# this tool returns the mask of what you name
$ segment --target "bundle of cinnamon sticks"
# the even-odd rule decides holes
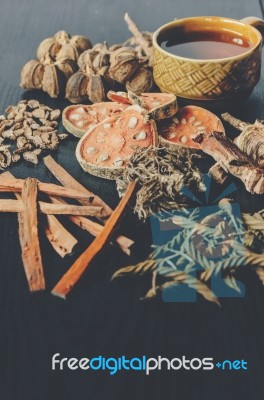
[[[55,215],[65,215],[69,220],[95,237],[94,241],[74,263],[51,292],[61,297],[65,297],[81,276],[92,260],[111,237],[135,188],[135,183],[132,183],[116,209],[112,210],[101,198],[95,195],[77,181],[49,155],[44,160],[46,166],[62,185],[43,183],[33,178],[17,179],[8,171],[0,175],[0,192],[14,193],[17,199],[0,199],[0,212],[7,212],[18,213],[19,235],[23,263],[30,291],[39,291],[45,289],[45,282],[38,231],[43,228],[47,238],[55,251],[62,257],[71,253],[77,243],[77,239],[61,224]],[[124,253],[130,255],[130,248],[134,242],[129,238],[122,236],[116,236],[115,241]],[[39,213],[45,215],[45,224],[39,224]],[[78,201],[78,205],[69,204],[66,200],[72,199]],[[41,198],[45,194],[45,201]]]

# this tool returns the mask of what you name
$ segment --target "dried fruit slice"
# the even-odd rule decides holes
[[[143,93],[139,96],[132,92],[128,90],[128,97],[133,103],[138,105],[146,110],[151,118],[155,120],[164,119],[171,117],[176,114],[178,110],[177,99],[173,94],[161,93]]]
[[[225,131],[223,125],[220,120],[216,115],[205,109],[197,106],[187,106],[182,108],[181,108],[175,116],[169,119],[157,121],[157,127],[160,137],[160,141],[162,145],[171,149],[174,150],[178,148],[178,146],[184,146],[193,149],[202,149],[197,140],[197,135],[202,134],[209,134],[215,131],[220,132],[225,136]],[[196,141],[192,140],[196,137]]]
[[[67,131],[78,137],[82,137],[91,126],[97,124],[101,122],[105,119],[113,116],[118,115],[127,108],[127,105],[114,102],[102,102],[97,104],[89,105],[72,105],[65,108],[62,115],[62,122]]]
[[[155,121],[147,119],[146,111],[135,105],[129,107],[118,116],[114,116],[89,129],[77,145],[76,154],[78,160],[83,169],[93,175],[109,179],[115,179],[120,175],[127,164],[130,158],[138,147],[146,147],[157,144],[157,133]]]
[[[119,91],[117,92],[110,90],[107,94],[108,99],[112,101],[112,102],[116,102],[130,105],[132,104],[132,100],[128,98],[128,93],[126,92]]]
[[[162,93],[142,93],[141,95],[137,95],[131,91],[125,92],[120,92],[108,91],[107,96],[111,101],[115,101],[120,103],[129,104],[136,104],[147,111],[150,118],[155,120],[168,118],[176,114],[178,108],[176,96],[172,94]]]

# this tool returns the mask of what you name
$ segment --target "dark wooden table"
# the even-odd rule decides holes
[[[221,309],[201,299],[195,303],[164,303],[159,300],[148,302],[139,301],[149,286],[148,279],[128,279],[111,283],[111,276],[118,267],[126,265],[131,261],[114,247],[108,246],[97,258],[66,302],[51,295],[49,291],[75,259],[76,254],[62,261],[43,239],[43,256],[48,288],[47,292],[36,295],[29,294],[21,260],[17,229],[17,219],[15,215],[0,214],[0,347],[0,398],[4,400],[90,399],[95,400],[118,399],[149,400],[248,399],[261,400],[264,396],[264,339],[264,294],[262,286],[253,272],[246,268],[240,277],[246,285],[246,297],[241,299],[223,299]],[[19,87],[19,75],[22,65],[28,60],[34,58],[38,42],[63,28],[72,34],[80,33],[90,37],[94,43],[106,40],[111,44],[125,40],[129,35],[123,17],[126,10],[142,29],[152,31],[174,18],[196,15],[221,15],[238,19],[249,15],[262,16],[261,7],[257,0],[212,0],[161,0],[130,1],[112,0],[2,0],[0,10],[0,113],[4,112],[7,105],[16,103],[21,97],[30,98],[33,94],[25,94]],[[172,371],[155,372],[149,377],[137,372],[120,373],[114,376],[104,373],[51,371],[51,355],[59,353],[66,357],[119,356],[138,357],[145,354],[149,357],[160,355],[171,358],[179,356],[247,359],[249,367],[248,371],[224,373],[216,370],[210,373],[198,372],[192,373]],[[113,183],[94,178],[83,172],[73,156],[76,140],[72,139],[61,147],[55,158],[82,183],[100,195],[114,207],[118,200]],[[132,260],[139,260],[148,252],[151,239],[149,225],[140,223],[128,215],[123,224],[123,231],[138,239]],[[251,122],[256,118],[264,119],[263,95],[264,84],[263,75],[248,103],[235,110],[236,115]],[[28,167],[20,164],[11,170],[18,177],[33,176],[45,181],[55,181],[42,164]],[[35,96],[48,104],[62,108],[67,103],[52,101],[37,92]],[[80,240],[79,252],[91,241],[91,237],[76,232]],[[240,199],[245,210],[248,201],[255,201],[246,197]]]

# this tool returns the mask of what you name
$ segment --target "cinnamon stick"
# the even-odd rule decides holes
[[[103,208],[102,216],[106,217],[107,216],[111,215],[113,210],[99,197],[95,195],[77,181],[62,167],[50,156],[46,156],[44,159],[44,163],[49,170],[64,187],[70,188],[78,192],[84,193],[90,198],[93,205],[99,206]],[[78,200],[82,205],[87,205],[83,199],[78,198]]]
[[[72,253],[73,249],[78,242],[76,238],[70,233],[68,231],[58,220],[55,216],[51,215],[46,215],[46,223],[44,227],[46,236],[55,251],[63,258],[67,255]]]
[[[38,183],[36,179],[31,178],[27,178],[24,182],[22,189],[22,196],[23,210],[18,214],[19,228],[19,236],[22,253],[22,258],[27,279],[30,291],[37,291],[45,289],[45,282],[42,263],[39,241],[38,234],[37,204],[37,199]]]
[[[44,229],[47,238],[53,248],[57,253],[59,255],[63,258],[67,255],[72,253],[73,249],[78,242],[76,238],[61,224],[55,216],[51,215],[46,215],[45,224],[41,224],[41,228]],[[0,175],[1,179],[3,177],[15,178],[8,170]],[[21,194],[15,193],[16,198],[21,201]]]
[[[75,215],[96,216],[100,216],[103,208],[92,206],[84,206],[65,204],[52,204],[40,201],[36,204],[38,204],[39,209],[42,214],[53,215]],[[21,212],[23,209],[23,202],[20,200],[12,200],[0,199],[0,212]]]
[[[121,200],[117,207],[107,221],[102,231],[94,240],[91,244],[81,255],[74,263],[57,284],[52,291],[53,294],[63,298],[70,292],[73,287],[78,281],[85,271],[90,264],[93,259],[99,252],[105,244],[109,239],[113,232],[116,228],[119,221],[134,191],[136,186],[136,182],[131,182],[128,187],[126,192],[124,196]]]
[[[53,184],[37,181],[38,187],[39,190],[49,195],[56,196],[71,198],[88,202],[87,205],[91,204],[92,198],[87,194],[80,191]],[[19,179],[13,178],[2,177],[0,184],[0,192],[21,192],[23,187],[24,181],[23,179]]]
[[[68,216],[68,219],[75,224],[81,228],[87,231],[92,235],[96,237],[97,236],[101,233],[103,229],[103,225],[100,225],[99,223],[92,221],[87,218],[80,216]],[[131,253],[130,247],[134,244],[134,241],[122,235],[120,235],[114,239],[120,248],[125,254],[130,255]],[[56,204],[65,204],[64,200],[57,197],[56,198],[51,196],[49,197],[52,202]]]

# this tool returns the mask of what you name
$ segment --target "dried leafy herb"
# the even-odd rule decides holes
[[[194,191],[204,191],[204,187],[201,174],[198,169],[194,166],[191,155],[187,149],[183,148],[178,151],[173,153],[166,149],[150,147],[148,149],[138,149],[132,157],[121,178],[117,179],[117,188],[121,197],[130,181],[137,181],[139,185],[139,189],[137,193],[136,200],[135,211],[138,215],[140,219],[146,219],[148,216],[161,211],[169,211],[184,207],[186,203],[186,201],[180,191],[184,187]]]

